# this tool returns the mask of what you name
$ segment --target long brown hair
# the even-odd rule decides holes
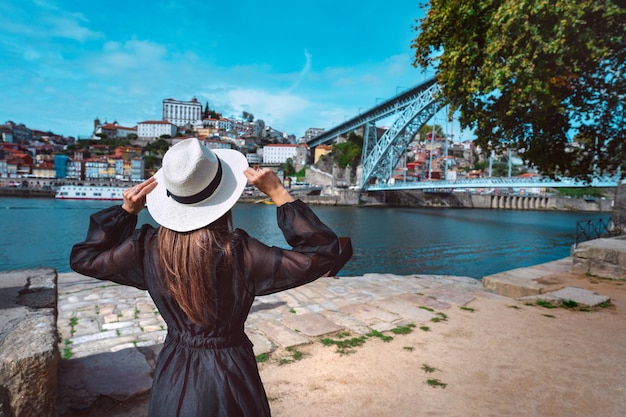
[[[217,316],[219,304],[217,293],[217,275],[224,273],[230,275],[233,267],[233,256],[230,235],[232,220],[230,211],[219,219],[207,226],[190,232],[177,232],[163,227],[159,228],[158,237],[161,263],[164,268],[165,281],[167,289],[183,310],[194,323],[201,326],[208,326],[212,324]]]

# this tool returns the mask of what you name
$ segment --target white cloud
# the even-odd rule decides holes
[[[156,43],[148,41],[132,40],[123,43],[112,41],[106,42],[103,46],[101,53],[92,57],[89,65],[91,70],[104,76],[124,74],[126,76],[131,76],[130,72],[134,70],[148,73],[158,66],[162,66],[162,63],[167,54],[166,48]]]
[[[89,40],[98,39],[104,36],[100,33],[92,30],[85,26],[81,25],[80,21],[86,22],[86,20],[81,14],[71,14],[73,15],[59,16],[49,16],[44,19],[44,23],[48,26],[44,32],[49,36],[54,37],[74,40],[82,43]]]

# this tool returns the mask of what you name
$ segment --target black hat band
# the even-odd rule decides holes
[[[221,182],[222,176],[222,168],[221,161],[217,157],[218,163],[218,168],[216,174],[214,178],[209,185],[198,193],[190,196],[178,196],[172,193],[168,190],[166,190],[167,196],[178,202],[182,204],[194,204],[205,200],[209,198],[216,191],[219,186]]]

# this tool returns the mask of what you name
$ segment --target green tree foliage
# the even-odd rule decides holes
[[[355,168],[359,163],[361,158],[363,143],[363,137],[352,132],[348,136],[347,141],[342,143],[333,145],[332,154],[334,162],[341,168],[343,169],[349,166]]]
[[[478,144],[485,150],[517,149],[524,160],[546,173],[583,177],[591,173],[595,167],[602,172],[614,172],[619,165],[626,174],[626,142],[624,122],[626,94],[626,9],[620,0],[430,0],[429,4],[420,6],[428,12],[415,28],[418,33],[411,46],[415,51],[414,66],[436,68],[436,77],[442,89],[442,102],[450,106],[450,112],[459,112],[461,126],[475,129]]]
[[[280,164],[279,169],[283,170],[285,176],[291,176],[295,174],[295,169],[292,158],[288,158],[285,163]]]
[[[444,137],[444,131],[441,125],[435,124],[433,129],[433,125],[424,125],[418,132],[421,141],[422,140],[430,140],[433,131],[434,129],[435,135],[435,137]]]
[[[163,156],[169,148],[169,142],[163,138],[161,138],[144,146],[144,151],[152,155],[158,155]]]
[[[243,120],[247,122],[253,122],[254,120],[254,115],[246,111],[243,111],[242,116]]]

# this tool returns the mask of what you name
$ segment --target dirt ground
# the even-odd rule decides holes
[[[303,355],[299,360],[281,364],[293,358],[293,352],[275,352],[269,360],[259,366],[274,417],[441,416],[624,416],[626,402],[626,282],[601,280],[580,276],[572,279],[571,285],[590,289],[611,298],[610,306],[592,311],[578,311],[561,308],[550,309],[486,293],[479,293],[466,309],[452,308],[444,311],[447,320],[425,324],[430,330],[420,329],[421,323],[408,334],[389,334],[394,339],[386,342],[378,338],[369,338],[351,354],[339,354],[335,346],[325,346],[319,342],[298,348]],[[144,397],[121,404],[101,403],[84,417],[146,417],[148,399]]]

